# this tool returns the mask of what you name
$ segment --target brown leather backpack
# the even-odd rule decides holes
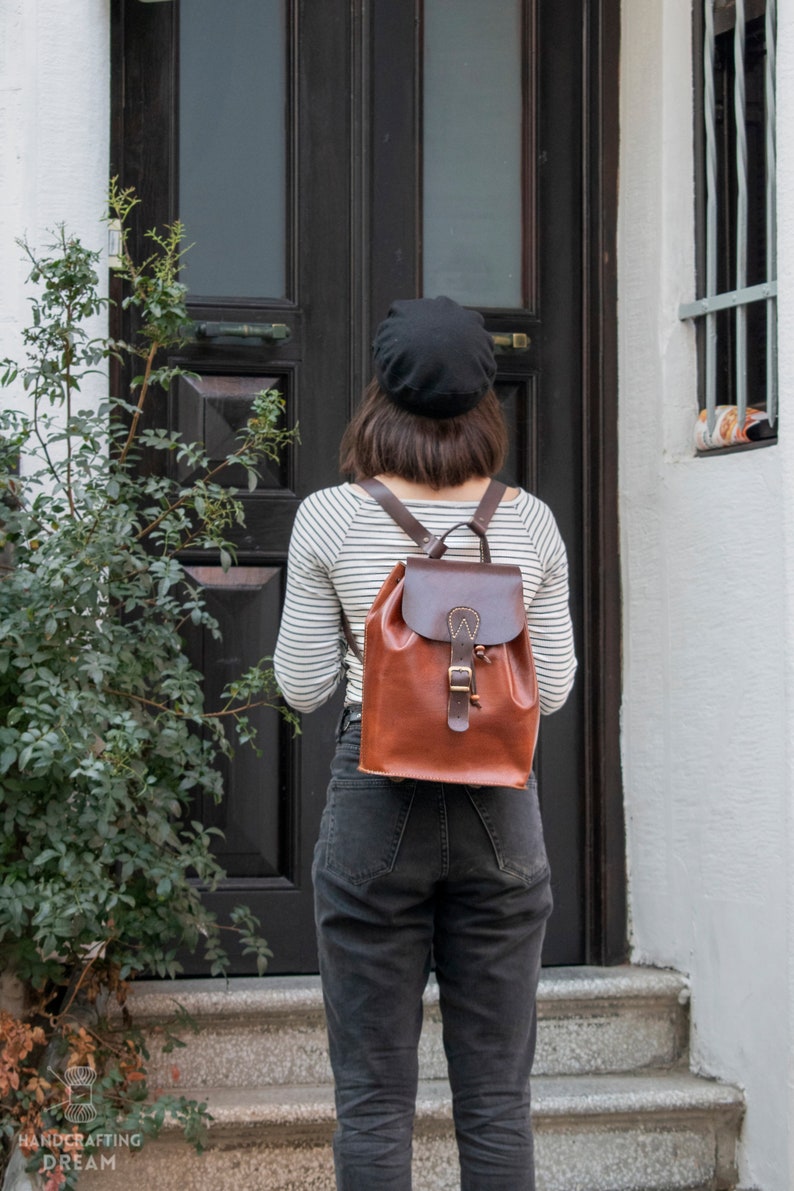
[[[524,788],[531,770],[539,723],[538,689],[526,618],[520,567],[491,563],[486,530],[506,488],[493,480],[472,519],[452,528],[469,527],[480,537],[481,563],[444,560],[445,539],[432,536],[385,485],[371,479],[358,481],[424,551],[396,565],[382,586],[365,621],[362,729],[360,769],[368,773],[479,785],[497,785]]]

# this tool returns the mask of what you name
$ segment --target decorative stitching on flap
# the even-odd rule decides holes
[[[480,627],[480,616],[476,610],[468,607],[460,606],[452,609],[448,615],[448,622],[451,638],[456,639],[464,627],[471,641],[475,641]],[[468,612],[474,619],[474,628],[473,632],[466,615]],[[452,621],[456,613],[460,614],[456,624]]]

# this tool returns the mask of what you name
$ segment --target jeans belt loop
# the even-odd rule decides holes
[[[361,705],[351,704],[344,707],[341,718],[340,725],[340,734],[345,732],[350,725],[361,721],[362,717]]]

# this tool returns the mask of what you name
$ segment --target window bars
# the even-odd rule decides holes
[[[733,310],[733,359],[735,399],[738,426],[744,426],[748,405],[748,307],[760,302],[766,303],[766,417],[772,427],[777,419],[777,329],[775,73],[776,0],[702,0],[703,82],[702,90],[705,180],[705,259],[700,275],[704,296],[679,308],[680,319],[705,319],[705,333],[703,337],[705,402],[709,433],[713,432],[716,420],[718,377],[718,312]],[[748,2],[754,26],[760,25],[763,12],[763,131],[764,207],[753,220],[752,235],[765,241],[759,246],[765,265],[762,282],[748,285],[748,229],[751,225],[748,204],[748,160],[746,70]],[[732,90],[734,145],[726,146],[724,139],[731,97],[727,85],[731,64],[724,63],[724,48],[720,42],[720,71],[717,62],[717,38],[726,39],[733,23]],[[734,228],[726,229],[726,222],[735,204]],[[721,242],[727,235],[730,250],[726,255]],[[757,156],[752,165],[760,172]],[[721,25],[715,30],[715,14]],[[723,290],[718,286],[722,271]],[[723,84],[718,94],[717,79]],[[750,173],[751,187],[756,180]]]

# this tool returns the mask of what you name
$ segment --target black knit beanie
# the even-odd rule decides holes
[[[395,404],[415,414],[433,418],[450,418],[473,409],[492,386],[496,372],[493,342],[481,314],[464,308],[446,296],[431,299],[396,300],[392,305],[386,318],[378,327],[373,344],[373,358],[376,376],[381,386]]]

